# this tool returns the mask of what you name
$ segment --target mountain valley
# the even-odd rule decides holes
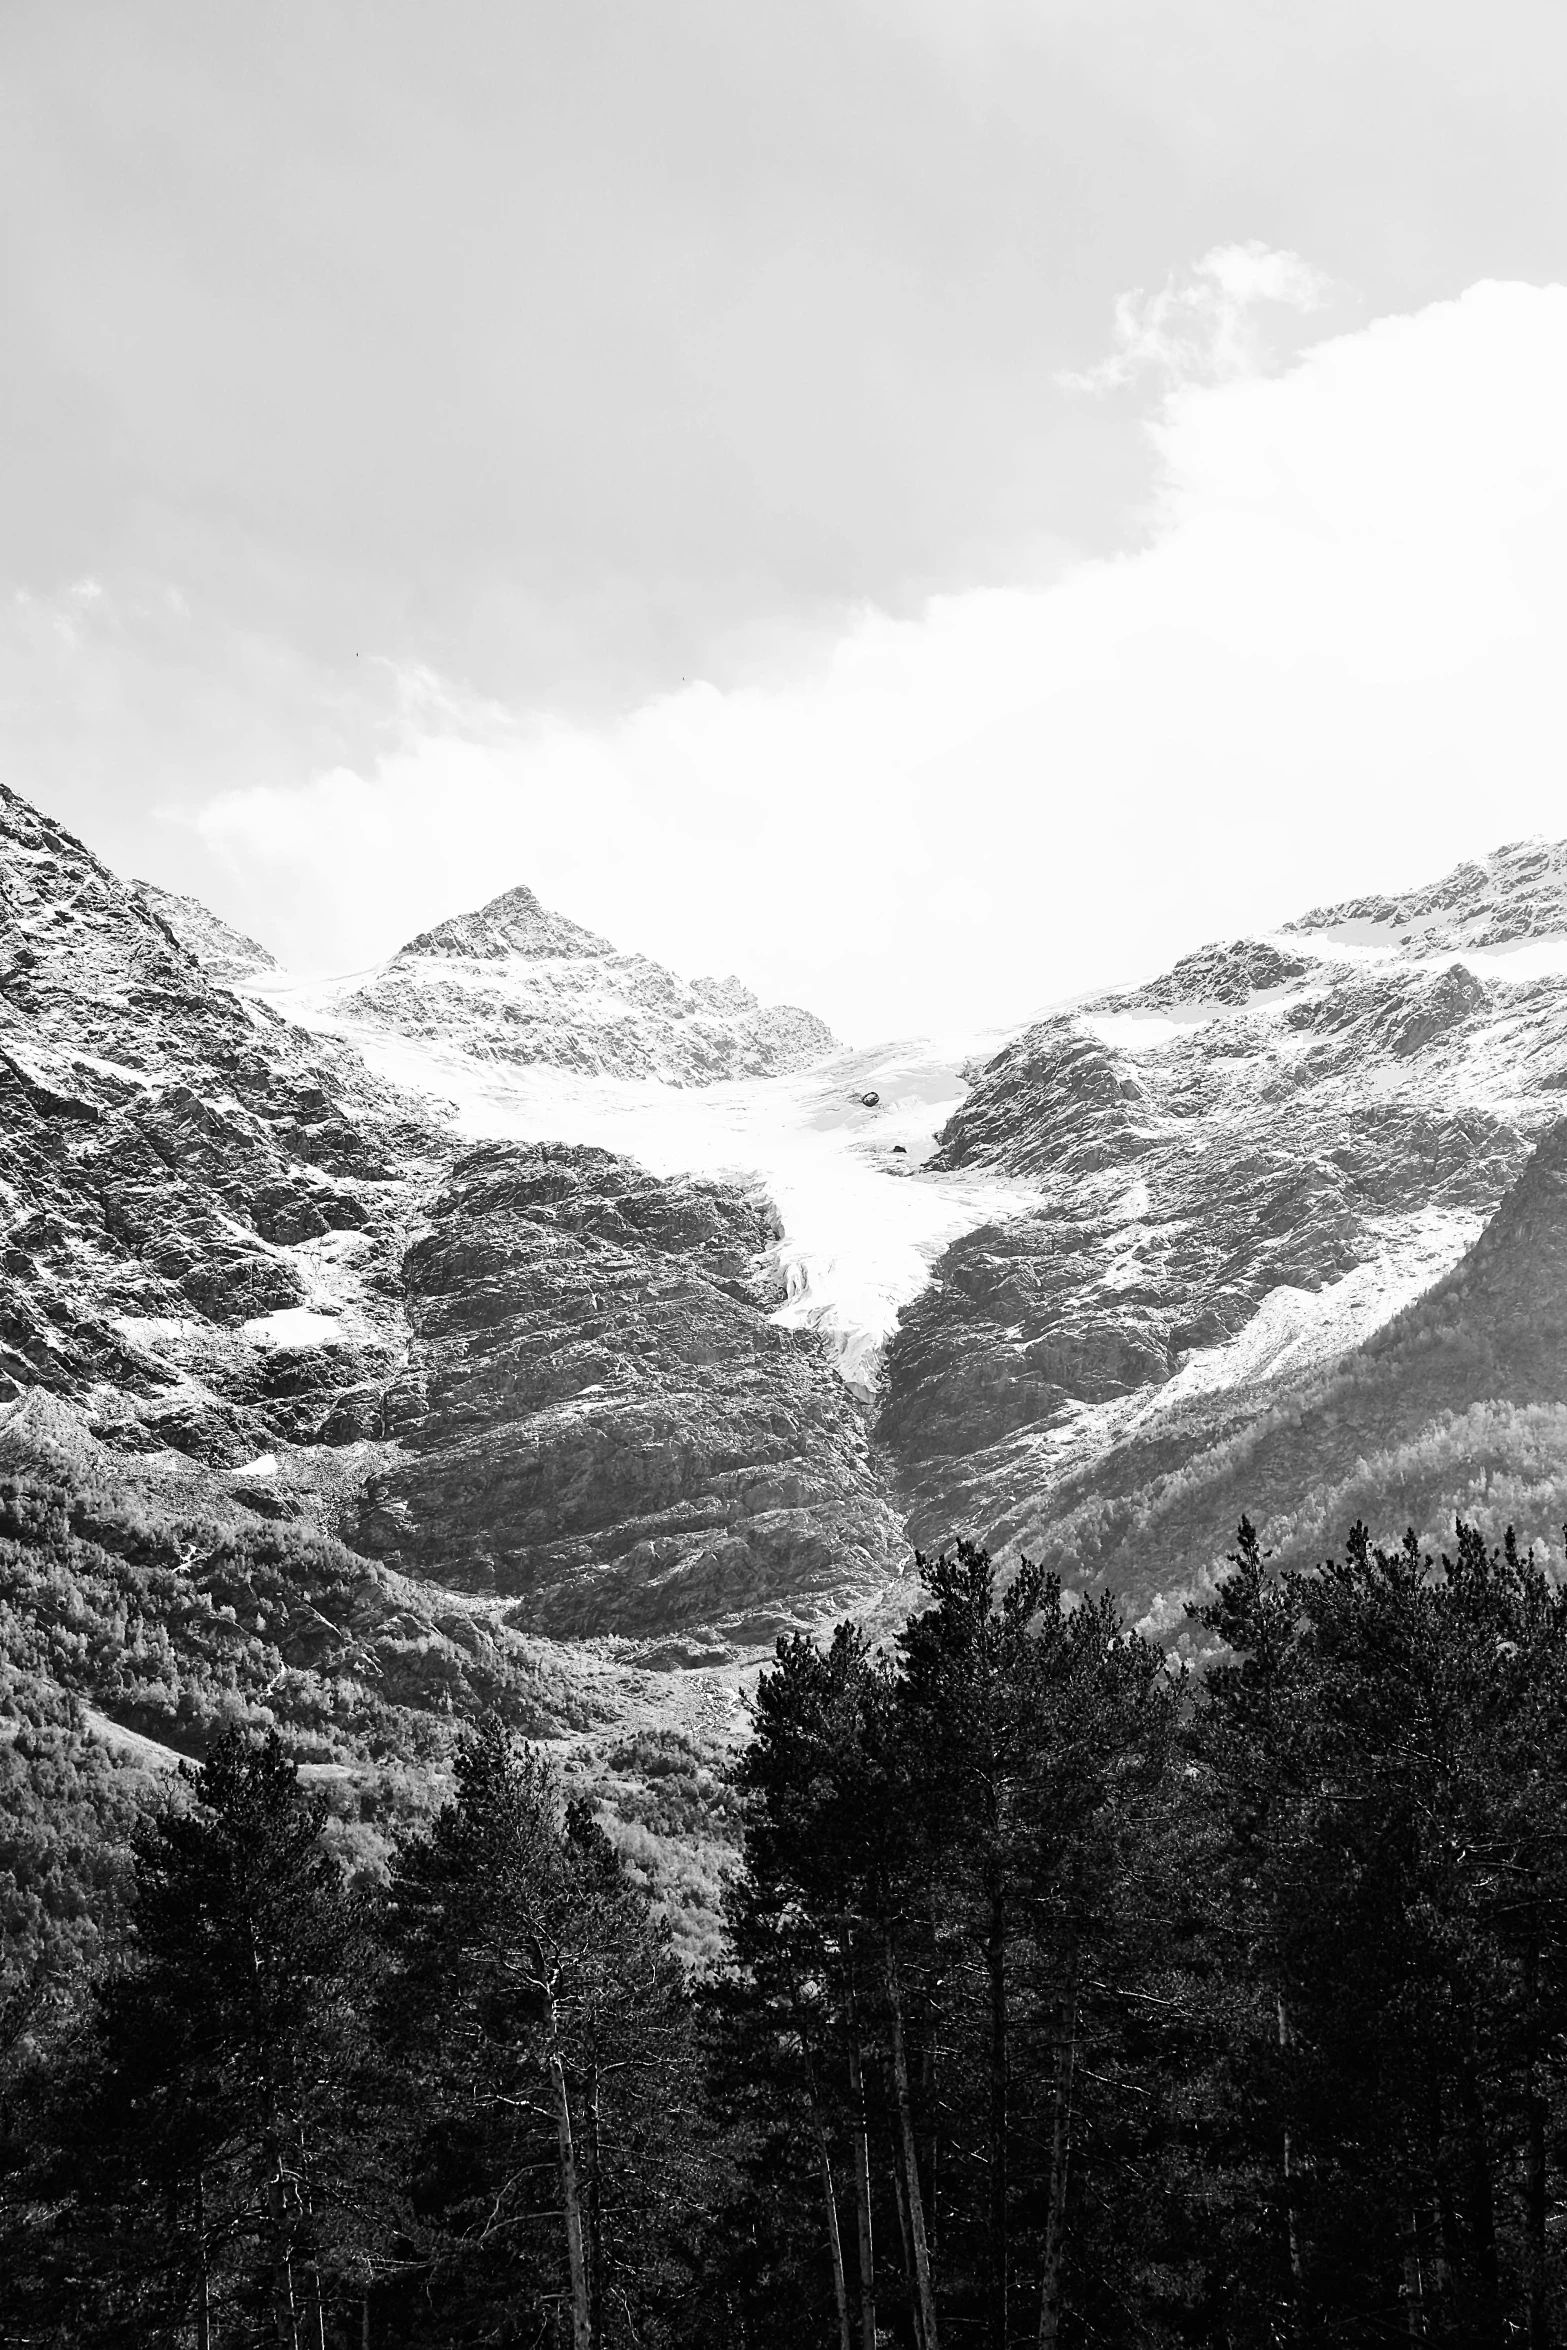
[[[1279,1555],[1303,1559],[1339,1541],[1355,1514],[1441,1542],[1456,1510],[1552,1541],[1567,1510],[1567,1170],[1558,1122],[1567,1085],[1567,847],[1518,846],[1406,896],[1321,908],[1273,936],[1199,950],[1144,985],[1053,1010],[1017,1032],[846,1048],[808,1011],[763,1008],[738,980],[688,982],[585,931],[518,885],[346,981],[300,982],[197,901],[118,879],[58,824],[0,788],[0,1523],[12,1717],[72,1721],[132,1770],[200,1748],[213,1712],[281,1719],[371,1852],[372,1783],[398,1756],[437,1776],[449,1719],[491,1703],[585,1774],[655,1882],[709,1905],[727,1831],[718,1821],[697,1877],[625,1742],[663,1739],[692,1784],[745,1727],[744,1686],[780,1634],[854,1616],[885,1632],[916,1598],[911,1556],[961,1533],[1124,1597],[1143,1627],[1177,1643],[1246,1509]],[[59,1576],[84,1578],[96,1631],[72,1642]],[[125,1662],[156,1632],[162,1665]]]

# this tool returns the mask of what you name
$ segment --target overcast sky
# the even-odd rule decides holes
[[[9,0],[0,14],[0,204],[6,331],[0,357],[0,770],[122,869],[194,891],[303,969],[349,968],[517,879],[620,943],[813,1005],[854,1038],[1017,1011],[1338,894],[1426,878],[1456,857],[1536,829],[1567,834],[1562,741],[1567,552],[1567,10],[1503,0],[493,0],[183,0]]]

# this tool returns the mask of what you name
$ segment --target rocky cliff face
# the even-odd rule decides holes
[[[396,1413],[401,1442],[395,1462],[371,1481],[361,1525],[362,1543],[395,1561],[510,1598],[514,1620],[561,1636],[613,1632],[654,1639],[657,1662],[712,1661],[714,1632],[750,1650],[833,1609],[871,1601],[898,1567],[902,1535],[871,1470],[863,1416],[812,1346],[766,1318],[777,1299],[764,1269],[778,1223],[769,1202],[718,1182],[656,1181],[631,1162],[599,1149],[491,1145],[461,1159],[430,1209],[430,1229],[403,1262],[414,1348]]]
[[[1431,950],[1498,947],[1561,937],[1567,890],[1567,842],[1547,843],[1535,840],[1506,845],[1484,860],[1462,864],[1438,881],[1396,896],[1369,896],[1312,911],[1287,926],[1283,936],[1322,933],[1354,936],[1356,930],[1373,943],[1393,940],[1399,947]]]
[[[1311,1495],[1348,1491],[1361,1444],[1351,1416],[1330,1417],[1331,1439],[1283,1438],[1228,1484],[1197,1465],[1288,1405],[1297,1383],[1343,1361],[1462,1257],[1560,1115],[1567,1081],[1567,851],[1514,848],[1407,898],[1321,909],[1275,938],[1204,950],[1149,985],[1040,1023],[992,1058],[942,1135],[937,1164],[1025,1172],[1042,1191],[1035,1209],[958,1241],[892,1345],[881,1431],[900,1465],[917,1539],[930,1543],[963,1524],[1001,1548],[1046,1556],[1078,1578],[1107,1575],[1143,1600],[1222,1550],[1242,1506],[1272,1519],[1280,1542],[1309,1520],[1324,1543],[1344,1529]],[[1497,1369],[1485,1394],[1447,1378],[1452,1411],[1543,1399]],[[1196,1511],[1194,1480],[1214,1505]]]
[[[400,1036],[482,1063],[549,1066],[598,1077],[655,1079],[667,1085],[706,1085],[729,1079],[777,1075],[804,1067],[832,1049],[835,1040],[823,1022],[795,1006],[765,1007],[737,978],[683,980],[646,956],[618,953],[608,941],[542,906],[529,889],[516,886],[479,909],[419,934],[371,977],[302,992],[301,1014],[312,1021]]]

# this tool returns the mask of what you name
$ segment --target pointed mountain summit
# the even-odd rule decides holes
[[[615,952],[610,941],[546,907],[528,886],[519,884],[499,894],[477,910],[449,918],[409,940],[392,960],[396,963],[420,957],[458,957],[492,961],[514,956],[527,959],[610,956]]]
[[[805,1068],[835,1048],[826,1023],[796,1006],[764,1006],[738,978],[685,980],[646,955],[622,953],[609,941],[545,906],[530,888],[517,884],[474,911],[452,917],[409,940],[375,976],[334,989],[330,1007],[369,1048],[377,1032],[477,1062],[554,1067],[589,1077],[648,1079],[682,1087],[781,1075]]]

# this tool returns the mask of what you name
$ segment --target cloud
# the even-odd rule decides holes
[[[421,684],[375,758],[332,763],[304,785],[260,782],[169,823],[168,864],[289,957],[364,962],[425,923],[521,878],[593,928],[691,971],[736,969],[773,996],[814,1004],[850,1036],[1013,1014],[1093,982],[1145,972],[1206,937],[1255,930],[1327,897],[1413,881],[1524,832],[1567,829],[1559,650],[1567,632],[1567,288],[1483,284],[1456,300],[1322,343],[1278,375],[1185,383],[1166,398],[1155,427],[1161,486],[1153,538],[1140,553],[1080,564],[1052,585],[938,598],[914,621],[861,611],[826,658],[791,680],[724,690],[697,681],[607,726],[544,721]]]
[[[1114,350],[1086,373],[1060,373],[1056,380],[1066,389],[1094,393],[1113,390],[1149,374],[1169,386],[1188,382],[1225,383],[1259,372],[1266,356],[1258,310],[1263,304],[1305,314],[1325,307],[1334,292],[1332,281],[1293,252],[1274,250],[1256,240],[1212,248],[1181,282],[1172,277],[1152,296],[1140,288],[1122,295],[1116,302]]]

